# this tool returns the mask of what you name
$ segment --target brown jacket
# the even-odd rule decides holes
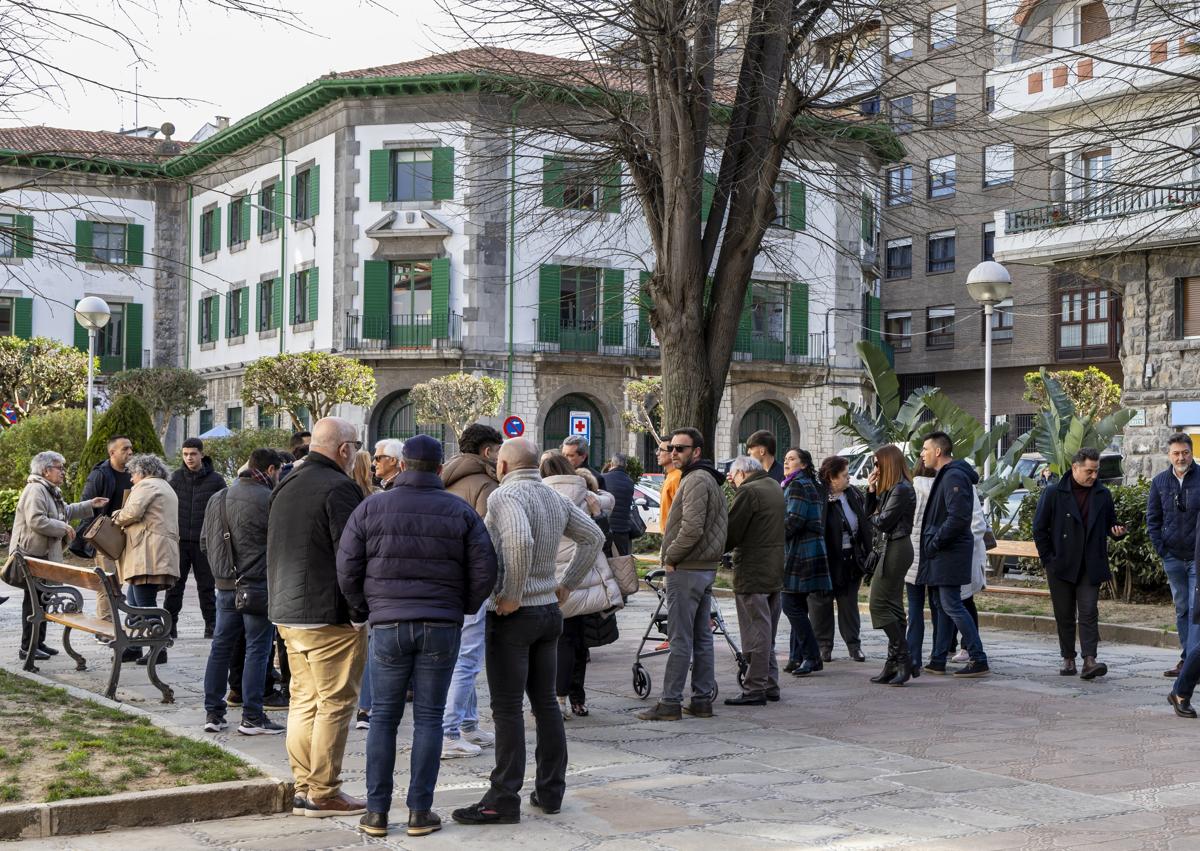
[[[724,552],[728,526],[728,507],[722,487],[725,477],[714,468],[711,461],[705,459],[683,470],[679,488],[663,527],[661,563],[682,570],[715,570]]]
[[[470,504],[481,517],[486,517],[488,496],[499,487],[495,464],[475,454],[460,454],[443,467],[442,478],[448,491],[458,496]]]
[[[125,505],[112,516],[113,522],[125,531],[126,544],[118,563],[118,575],[122,582],[171,586],[180,577],[178,535],[178,498],[166,479],[145,478],[135,484]]]

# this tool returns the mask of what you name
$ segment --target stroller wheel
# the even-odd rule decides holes
[[[633,667],[633,688],[637,697],[644,698],[650,694],[652,685],[651,678],[648,672],[641,663],[636,663]]]

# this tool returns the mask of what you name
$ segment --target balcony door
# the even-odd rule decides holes
[[[1082,186],[1081,191],[1084,219],[1092,219],[1101,218],[1110,213],[1112,206],[1111,182],[1112,154],[1111,148],[1106,147],[1083,152],[1081,156]]]
[[[560,322],[560,351],[597,352],[599,343],[599,313],[601,272],[600,268],[563,266],[561,271]]]
[[[432,285],[432,262],[427,260],[417,261],[393,261],[391,265],[391,345],[398,347],[421,347],[431,345]]]

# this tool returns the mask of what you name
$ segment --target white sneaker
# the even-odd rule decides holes
[[[572,719],[573,715],[565,697],[560,697],[558,700],[560,708],[564,721],[568,721]]]
[[[952,661],[956,663],[966,663],[970,658],[968,651],[964,649],[960,649],[952,658]]]
[[[481,748],[486,748],[495,744],[495,734],[481,728],[476,728],[475,730],[467,731],[462,731],[461,738],[470,743],[478,746]]]
[[[442,759],[454,758],[471,757],[480,755],[482,751],[481,747],[466,740],[462,736],[454,738],[443,738]]]

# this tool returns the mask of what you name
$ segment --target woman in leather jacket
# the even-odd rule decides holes
[[[880,674],[871,678],[871,682],[900,686],[912,676],[912,660],[906,639],[906,624],[904,606],[905,576],[914,558],[911,536],[916,500],[909,470],[902,452],[894,445],[887,445],[875,452],[874,467],[868,479],[866,506],[874,533],[885,537],[886,543],[883,559],[877,568],[870,587],[869,608],[873,627],[884,631],[889,641],[887,659]]]

